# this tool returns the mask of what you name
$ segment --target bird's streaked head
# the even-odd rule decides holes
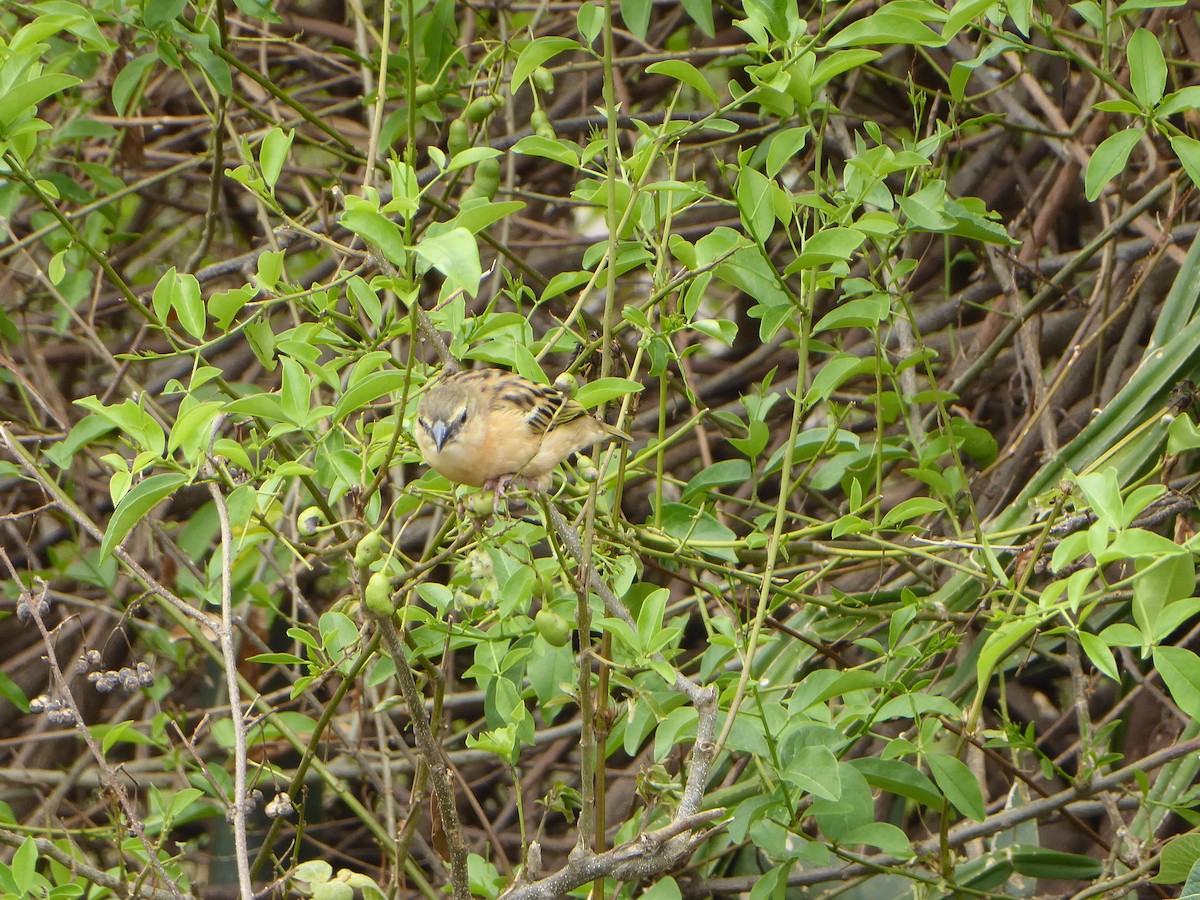
[[[457,439],[468,421],[477,410],[480,398],[478,394],[464,389],[461,385],[450,383],[437,386],[425,396],[418,408],[418,425],[428,436],[435,450],[439,452]]]

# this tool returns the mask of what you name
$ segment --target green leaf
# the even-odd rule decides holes
[[[689,705],[678,708],[669,713],[658,726],[655,733],[654,760],[659,763],[668,753],[677,751],[680,744],[686,741],[694,739],[698,715],[695,708]]]
[[[405,383],[410,377],[407,372],[392,370],[372,373],[348,389],[336,402],[333,413],[333,423],[338,423],[354,412],[359,410],[383,396],[402,389]]]
[[[982,793],[976,777],[964,763],[955,757],[942,752],[932,752],[927,754],[926,759],[934,780],[946,798],[960,813],[976,821],[982,822],[985,818],[985,809]]]
[[[1176,884],[1184,882],[1190,873],[1200,862],[1200,834],[1193,833],[1179,835],[1171,839],[1164,847],[1161,854],[1159,873],[1151,880],[1155,883],[1164,884]]]
[[[627,651],[635,657],[642,656],[645,650],[642,637],[637,630],[622,619],[614,617],[604,617],[594,623],[603,633],[608,635],[624,646]]]
[[[259,158],[264,180],[269,190],[273,191],[292,145],[295,134],[295,129],[284,130],[278,127],[273,127],[267,132],[262,141],[259,152]]]
[[[986,685],[998,665],[1035,630],[1040,621],[1035,617],[1030,617],[1005,621],[994,630],[987,632],[983,644],[976,661],[976,673],[978,685]]]
[[[737,543],[737,535],[709,513],[681,503],[664,503],[662,511],[662,525],[664,533],[680,542],[680,547],[691,547],[708,556],[736,563],[737,558],[733,548]]]
[[[800,747],[786,760],[779,772],[780,777],[789,784],[815,796],[835,801],[841,798],[841,775],[838,761],[830,749],[822,745]]]
[[[646,67],[646,73],[663,75],[678,81],[692,88],[715,104],[719,102],[718,95],[710,83],[696,67],[684,60],[677,59],[656,62]]]
[[[1200,85],[1191,85],[1166,95],[1156,111],[1159,116],[1169,116],[1187,110],[1200,109]]]
[[[872,822],[850,830],[840,836],[839,843],[844,845],[865,844],[876,847],[885,852],[900,859],[910,859],[913,855],[910,841],[902,830],[889,822]]]
[[[604,23],[605,15],[603,8],[595,2],[586,2],[581,5],[577,14],[577,27],[587,43],[591,45],[599,35]]]
[[[592,408],[615,399],[643,391],[645,386],[640,382],[634,380],[612,377],[598,379],[580,386],[573,398],[585,408]]]
[[[272,6],[271,0],[234,0],[235,5],[239,11],[250,17],[272,23],[280,23],[282,19]]]
[[[682,493],[682,499],[686,504],[698,496],[707,497],[714,488],[732,484],[741,485],[750,479],[752,472],[749,462],[743,459],[732,459],[719,461],[710,466],[705,467],[687,484]]]
[[[838,50],[822,58],[815,68],[809,80],[811,86],[815,89],[841,74],[883,57],[879,51],[862,49]]]
[[[898,504],[886,513],[880,523],[880,528],[885,529],[894,527],[899,524],[926,515],[945,511],[946,507],[944,503],[933,498],[925,497],[913,497]]]
[[[681,0],[681,5],[691,18],[701,29],[704,34],[710,39],[715,37],[715,25],[713,13],[713,3],[709,0]]]
[[[769,240],[775,223],[775,216],[771,200],[774,183],[762,173],[748,167],[743,167],[738,174],[736,185],[736,196],[738,209],[748,234],[761,244]]]
[[[997,0],[959,0],[954,6],[946,20],[942,30],[942,37],[948,41],[973,20],[992,7],[998,5]]]
[[[312,390],[312,382],[299,362],[289,356],[281,356],[282,374],[280,393],[281,406],[289,421],[301,427],[307,422]]]
[[[765,423],[759,420],[755,420],[748,423],[747,428],[747,438],[729,438],[730,445],[749,458],[754,458],[765,448],[770,438],[770,430]]]
[[[1135,116],[1140,114],[1142,110],[1138,105],[1129,101],[1122,99],[1114,99],[1101,101],[1095,104],[1093,108],[1098,111],[1119,113],[1127,115]]]
[[[17,889],[20,896],[32,896],[36,893],[35,884],[37,877],[36,868],[38,856],[37,847],[32,837],[26,837],[20,846],[14,854],[9,870],[13,884]]]
[[[225,412],[232,416],[248,416],[262,419],[267,422],[284,422],[289,421],[283,411],[278,395],[262,393],[248,395],[229,402],[225,406]]]
[[[136,485],[123,497],[110,518],[99,552],[101,559],[108,557],[134,526],[147,516],[153,508],[188,482],[188,476],[177,473],[164,473],[151,476]]]
[[[581,150],[578,145],[565,139],[553,139],[534,134],[524,137],[513,146],[512,152],[525,155],[550,159],[576,169],[581,167]]]
[[[1124,167],[1133,148],[1144,137],[1144,129],[1139,127],[1124,130],[1112,135],[1103,141],[1096,149],[1089,160],[1085,177],[1085,196],[1089,202],[1095,201],[1105,187]]]
[[[180,323],[188,334],[197,339],[203,339],[206,325],[205,308],[199,283],[195,276],[190,273],[184,273],[177,276],[178,288],[173,295],[173,306]]]
[[[1200,141],[1185,135],[1172,134],[1169,138],[1172,149],[1194,185],[1200,186]]]
[[[404,265],[407,250],[398,225],[379,211],[377,205],[359,197],[348,195],[345,199],[345,209],[339,220],[341,224],[380,250],[388,260],[398,265]]]
[[[1102,470],[1077,476],[1075,480],[1099,520],[1108,529],[1116,530],[1124,524],[1123,506],[1117,474],[1115,467],[1107,466]]]
[[[0,131],[6,130],[22,116],[35,114],[38,103],[63,90],[81,83],[79,78],[64,74],[48,74],[32,78],[0,92]]]
[[[21,688],[6,674],[0,671],[0,696],[23,713],[29,713],[28,700]]]
[[[646,37],[649,23],[650,15],[653,5],[653,0],[621,0],[620,7],[622,18],[629,29],[639,40],[644,41]]]
[[[908,693],[893,697],[876,710],[876,717],[880,722],[893,718],[915,718],[922,715],[932,714],[954,718],[960,718],[963,712],[949,699],[939,695],[920,693]]]
[[[496,159],[502,155],[500,151],[491,147],[470,147],[455,154],[453,158],[446,168],[448,172],[466,168],[488,159]]]
[[[867,238],[863,232],[854,229],[837,227],[823,228],[804,243],[802,249],[795,261],[789,264],[786,271],[790,274],[803,269],[814,268],[848,260]]]
[[[1186,882],[1178,900],[1197,900],[1200,896],[1200,862],[1197,862],[1192,868],[1188,875]]]
[[[472,298],[476,295],[482,276],[478,246],[473,235],[466,228],[456,227],[440,234],[425,237],[417,244],[416,251],[419,256],[443,274],[450,282],[459,286]]]
[[[813,328],[813,335],[828,330],[853,327],[866,328],[874,328],[886,319],[891,311],[890,298],[887,294],[880,292],[866,297],[858,298],[841,304],[822,318]]]
[[[92,726],[93,734],[101,739],[101,746],[103,753],[107,754],[110,749],[119,743],[144,746],[159,746],[158,742],[139,731],[132,720],[126,720],[110,725],[98,725]]]
[[[189,463],[194,463],[204,458],[208,448],[212,422],[221,413],[222,403],[218,401],[205,401],[181,407],[181,411],[172,427],[167,444],[167,454],[173,454],[180,449]]]
[[[766,174],[769,178],[775,178],[787,163],[797,156],[804,145],[811,130],[808,126],[783,129],[772,134],[768,142],[765,170]]]
[[[545,36],[533,40],[522,49],[512,70],[510,92],[515,95],[518,89],[538,67],[543,65],[552,58],[564,52],[583,49],[576,40],[558,36]]]
[[[395,158],[389,158],[388,163],[392,186],[392,198],[379,210],[384,214],[396,213],[406,220],[411,219],[417,212],[420,202],[420,190],[416,172],[413,167]],[[376,199],[375,191],[364,191],[368,203],[374,206]]]
[[[637,631],[643,640],[648,642],[662,628],[664,615],[670,592],[664,588],[658,588],[651,591],[642,601],[637,618]]]
[[[1168,438],[1167,453],[1173,456],[1191,450],[1200,448],[1200,429],[1190,416],[1185,414],[1176,417],[1171,423],[1168,430]]]
[[[229,96],[232,91],[232,77],[229,65],[207,47],[192,46],[186,56],[203,72],[216,92],[223,97]]]
[[[1146,638],[1140,630],[1130,623],[1120,622],[1104,628],[1099,635],[1100,639],[1108,646],[1136,647],[1140,646],[1145,642]]]
[[[126,63],[114,79],[111,90],[112,101],[117,116],[124,116],[128,108],[128,104],[141,84],[144,74],[159,62],[158,56],[152,52],[138,57]]]
[[[1153,655],[1154,664],[1180,710],[1194,720],[1200,720],[1200,657],[1191,651],[1178,647],[1163,646],[1154,650]]]
[[[850,761],[850,765],[855,766],[871,786],[901,796],[906,797],[934,810],[940,807],[942,798],[935,785],[927,776],[912,765],[903,761],[876,757],[861,757]]]
[[[1105,27],[1105,15],[1094,0],[1080,0],[1080,2],[1070,4],[1070,8],[1075,12],[1089,25],[1098,32],[1102,32]]]
[[[145,25],[152,30],[158,30],[179,16],[186,7],[186,0],[146,0],[144,7],[143,20]]]
[[[885,6],[870,16],[852,23],[837,34],[828,42],[827,47],[832,49],[870,44],[939,47],[945,45],[945,40],[922,22],[907,15],[898,13],[890,8],[898,5],[894,3]]]
[[[473,234],[479,233],[496,222],[525,208],[526,204],[522,201],[504,201],[500,202],[490,201],[483,198],[477,198],[463,203],[454,222]]]
[[[849,354],[839,354],[828,361],[817,373],[810,388],[805,397],[805,406],[811,406],[822,400],[827,400],[832,393],[849,379],[861,374],[873,373],[875,369],[875,359],[860,359]]]
[[[212,294],[208,301],[208,311],[218,329],[227,332],[235,317],[255,295],[256,291],[248,284],[241,287],[222,291]]]
[[[179,289],[179,284],[177,270],[172,266],[162,275],[153,290],[151,297],[152,308],[159,323],[165,324],[170,311],[174,307],[175,297]]]
[[[510,724],[483,732],[477,736],[468,735],[466,739],[466,747],[476,749],[495,754],[510,763],[515,763],[518,756],[519,744],[517,729],[519,724]]]
[[[1107,644],[1096,635],[1086,632],[1079,632],[1078,637],[1082,648],[1095,667],[1103,674],[1115,682],[1120,683],[1121,677],[1114,655]]]
[[[132,399],[127,399],[121,403],[106,408],[96,397],[86,397],[75,400],[76,404],[110,420],[133,442],[150,453],[161,454],[165,446],[165,435],[162,428],[152,416]]]
[[[1162,100],[1167,74],[1166,64],[1159,41],[1150,31],[1139,27],[1130,38],[1127,48],[1127,61],[1129,66],[1130,86],[1135,96],[1146,109],[1153,109]]]
[[[111,417],[98,413],[84,417],[74,425],[65,439],[52,445],[43,451],[43,455],[57,467],[65,469],[70,466],[77,452],[100,437],[114,430],[118,426]]]

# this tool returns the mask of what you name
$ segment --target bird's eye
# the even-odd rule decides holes
[[[467,416],[467,410],[464,408],[459,415],[457,420],[459,424],[465,423]]]

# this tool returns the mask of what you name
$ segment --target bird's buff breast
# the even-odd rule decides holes
[[[520,472],[531,460],[538,446],[537,442],[526,441],[524,447],[514,446],[514,442],[500,436],[496,439],[482,441],[477,445],[456,441],[449,442],[439,453],[430,446],[422,446],[422,450],[429,465],[441,474],[453,481],[470,486],[481,486],[489,481]]]

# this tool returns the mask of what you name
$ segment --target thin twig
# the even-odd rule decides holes
[[[209,480],[207,485],[217,513],[221,539],[221,624],[217,631],[224,664],[234,742],[234,785],[228,817],[233,831],[236,862],[240,889],[244,898],[253,897],[246,829],[246,819],[250,804],[247,788],[247,750],[245,720],[241,705],[237,659],[233,633],[234,627],[232,607],[232,557],[233,537],[228,508],[223,494],[216,480]],[[219,415],[214,422],[211,433],[215,440],[224,417]],[[211,446],[210,442],[210,461],[206,467],[211,469]]]

